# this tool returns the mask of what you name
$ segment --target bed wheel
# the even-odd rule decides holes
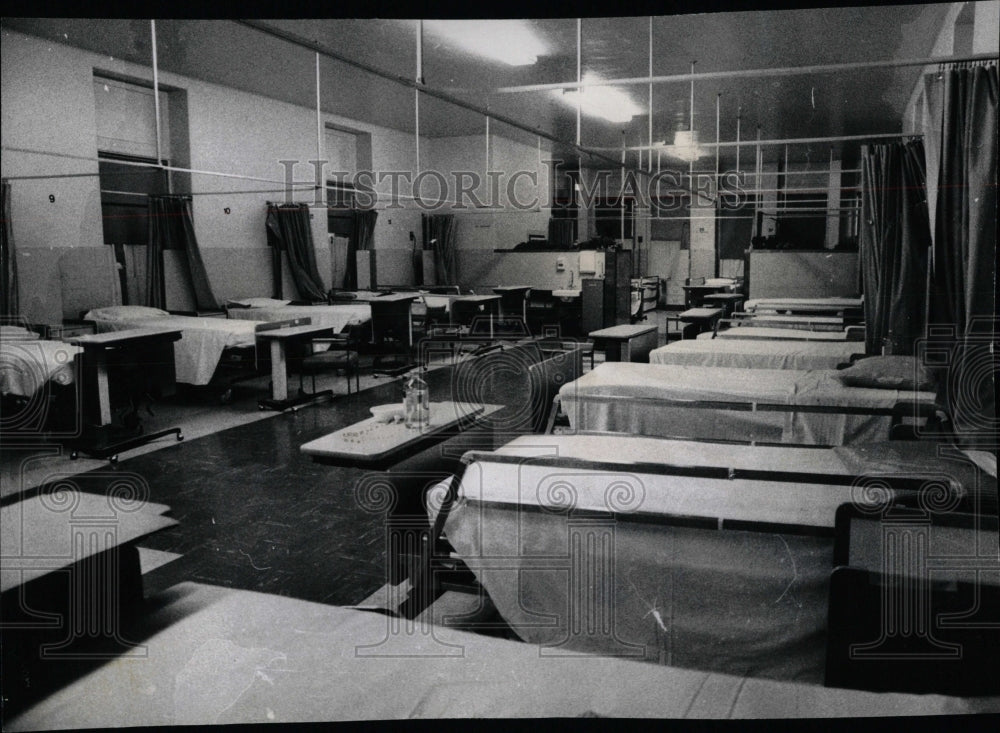
[[[70,459],[73,460],[77,460],[79,456],[79,455],[78,451],[73,450],[70,454]]]
[[[229,387],[220,394],[219,399],[220,404],[227,405],[231,403],[233,399],[233,391],[232,387]]]
[[[179,442],[183,440],[184,438],[183,434],[182,434],[179,432],[176,437],[176,440]]]
[[[118,455],[116,454],[109,457],[109,463],[113,465],[117,465],[118,461]]]

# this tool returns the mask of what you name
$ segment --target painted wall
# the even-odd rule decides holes
[[[18,152],[7,148],[23,148],[96,159],[97,133],[93,79],[94,69],[150,82],[152,69],[5,30],[2,35],[2,143],[5,149],[0,167],[3,177],[75,173],[92,174],[85,177],[12,181],[12,214],[14,241],[19,250],[103,245],[97,162]],[[227,172],[284,182],[283,160],[304,161],[293,168],[295,180],[313,182],[316,171],[306,162],[317,158],[315,110],[164,72],[160,83],[185,90],[191,169]],[[203,249],[266,248],[265,201],[284,201],[283,184],[192,174],[191,191],[202,194],[193,199],[194,228]],[[416,154],[413,135],[324,114],[323,122],[368,132],[372,141],[372,159],[374,170],[412,170]],[[375,231],[375,248],[409,248],[409,231],[420,232],[420,211],[399,209],[380,212]],[[59,309],[43,305],[52,278],[42,263],[55,258],[34,257],[39,266],[21,268],[21,287],[24,315],[50,316]],[[317,249],[329,248],[324,213],[317,209],[311,222]],[[211,267],[209,275],[224,293],[230,270],[241,266],[239,257],[230,257],[222,270]],[[293,200],[313,202],[312,189],[294,195]],[[269,279],[256,295],[270,295]],[[330,281],[329,265],[320,273]],[[389,181],[377,189],[388,192]]]

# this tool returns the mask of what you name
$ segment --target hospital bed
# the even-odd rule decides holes
[[[668,366],[656,364],[617,363],[603,364],[560,389],[561,408],[573,430],[623,432],[651,436],[810,445],[835,445],[888,440],[891,429],[905,419],[918,420],[937,415],[936,394],[932,391],[855,387],[841,383],[847,372],[835,370],[752,369],[724,367]]]
[[[68,386],[74,384],[75,378],[74,359],[80,348],[63,342],[41,339],[38,334],[23,327],[4,325],[0,327],[0,386],[0,393],[29,399],[48,385]]]
[[[351,303],[341,303],[329,305],[294,305],[289,301],[265,298],[254,298],[238,301],[231,301],[227,306],[227,317],[231,319],[265,322],[302,318],[309,318],[313,325],[328,326],[338,333],[350,328],[369,323],[371,319],[371,309],[367,302]]]
[[[374,613],[279,596],[185,582],[158,594],[147,618],[132,638],[142,639],[143,655],[124,655],[94,666],[62,688],[24,711],[4,718],[9,731],[207,724],[312,723],[320,721],[479,717],[769,718],[957,714],[998,710],[997,700],[850,691],[735,675],[713,674],[554,650],[434,625],[409,624]]]
[[[760,298],[748,300],[744,306],[746,311],[760,314],[765,313],[806,314],[816,315],[825,314],[830,315],[837,314],[847,317],[854,315],[858,315],[863,307],[863,297],[824,297],[822,298]]]
[[[209,385],[221,369],[245,373],[257,373],[261,367],[256,350],[256,332],[263,327],[273,327],[285,322],[268,322],[172,315],[159,309],[140,306],[113,306],[90,310],[83,320],[93,322],[97,333],[126,330],[139,327],[180,329],[183,337],[173,346],[177,382],[197,386]]]
[[[864,354],[864,343],[842,341],[820,342],[790,339],[780,340],[724,339],[695,339],[676,341],[652,350],[649,355],[649,364],[756,369],[832,369],[849,362],[854,355]]]
[[[853,321],[837,315],[805,315],[783,314],[757,314],[749,312],[734,312],[731,317],[722,319],[720,324],[731,328],[738,327],[758,327],[788,329],[809,331],[832,332],[843,331],[849,326],[859,326]]]
[[[763,321],[756,317],[747,319],[733,319],[718,322],[718,330],[706,332],[698,335],[698,339],[771,339],[809,341],[842,342],[849,341],[864,342],[864,326],[848,326],[837,330],[812,328],[808,322],[790,323],[788,319],[783,322]]]
[[[70,418],[76,414],[77,401],[75,387],[79,371],[76,357],[81,352],[78,347],[59,341],[41,339],[37,333],[17,325],[0,325],[0,397],[3,403],[2,427],[6,437],[21,434],[37,435],[43,430],[50,430],[64,418]],[[66,421],[67,428],[72,427],[72,419]]]
[[[527,436],[493,452],[471,452],[463,459],[468,465],[459,481],[435,487],[428,506],[442,506],[442,493],[455,492],[442,529],[455,553],[474,574],[505,620],[523,640],[563,653],[574,651],[632,658],[712,672],[816,683],[824,680],[829,579],[834,566],[834,538],[838,508],[853,503],[875,514],[895,500],[917,505],[931,491],[944,503],[979,486],[979,476],[968,459],[922,447],[871,446],[831,449],[726,447],[724,454],[711,444],[615,436]]]

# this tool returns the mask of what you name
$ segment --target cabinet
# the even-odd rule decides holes
[[[582,325],[584,333],[630,322],[631,294],[631,251],[617,251],[604,253],[604,278],[583,278],[582,283]]]

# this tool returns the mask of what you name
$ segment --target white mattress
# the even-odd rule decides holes
[[[887,440],[892,418],[888,415],[758,411],[757,404],[826,406],[865,410],[890,409],[907,399],[929,405],[934,403],[935,393],[845,387],[835,378],[836,370],[793,370],[679,366],[631,363],[603,364],[560,389],[560,400],[574,430],[605,431],[668,437],[775,442],[811,445],[840,445],[859,442]],[[690,408],[679,405],[657,404],[657,400],[730,402],[753,406],[753,411],[715,408]],[[644,398],[642,402],[619,398]]]
[[[371,308],[366,302],[357,304],[309,305],[293,305],[266,307],[232,308],[227,311],[230,319],[260,321],[264,322],[309,317],[313,325],[329,326],[337,333],[349,326],[361,324],[371,319]]]
[[[853,353],[864,353],[864,344],[860,342],[831,342],[795,340],[717,339],[698,339],[677,341],[651,351],[649,357],[650,364],[716,367],[729,367],[749,369],[832,369],[848,361]]]
[[[260,321],[253,321],[168,315],[164,316],[114,318],[94,317],[88,312],[84,320],[94,320],[97,333],[126,330],[137,327],[157,327],[182,330],[182,338],[174,344],[174,353],[176,377],[176,382],[195,385],[205,385],[210,382],[225,348],[255,346],[255,330]]]
[[[36,339],[10,340],[6,338],[0,339],[0,394],[11,394],[23,397],[31,397],[48,382],[64,385],[72,384],[75,380],[74,356],[82,350],[73,345],[57,341]]]

